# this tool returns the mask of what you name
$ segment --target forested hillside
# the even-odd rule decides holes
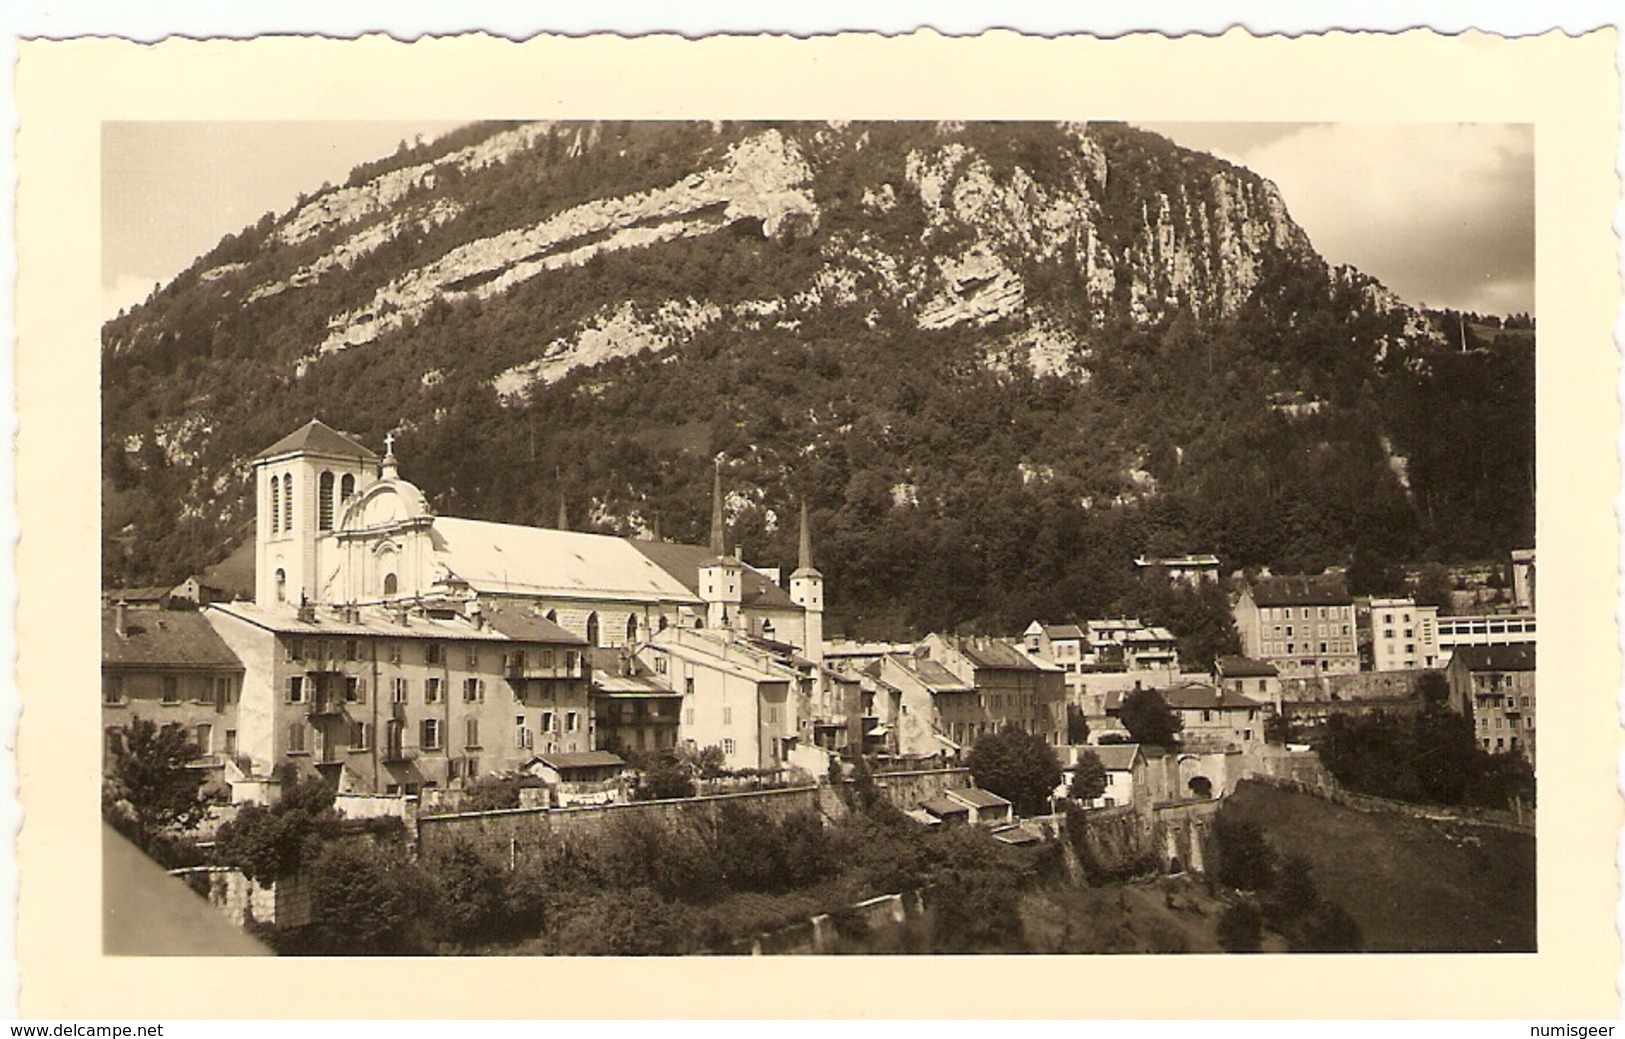
[[[1211,550],[1229,565],[1295,570],[1353,563],[1358,584],[1402,559],[1485,557],[1533,540],[1533,335],[1467,335],[1446,316],[1418,314],[1359,272],[1327,268],[1266,180],[1122,124],[481,124],[357,169],[349,179],[228,238],[103,332],[104,576],[110,584],[176,580],[217,560],[245,535],[252,514],[248,459],[314,415],[378,447],[392,430],[403,470],[444,514],[551,524],[562,500],[577,528],[704,541],[712,458],[722,455],[733,534],[752,563],[793,566],[795,501],[807,500],[835,632],[898,634],[971,622],[996,629],[1108,610],[1130,592],[1135,554]]]

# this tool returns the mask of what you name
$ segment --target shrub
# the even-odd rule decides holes
[[[1239,819],[1224,807],[1217,814],[1214,830],[1218,853],[1218,866],[1216,874],[1221,883],[1240,890],[1257,891],[1267,888],[1273,879],[1275,855],[1258,826],[1253,822]]]
[[[1262,932],[1263,918],[1258,908],[1248,901],[1229,906],[1221,915],[1217,924],[1217,940],[1224,951],[1234,953],[1245,953],[1260,952],[1262,945]]]

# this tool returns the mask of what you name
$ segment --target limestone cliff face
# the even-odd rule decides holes
[[[1211,328],[1265,310],[1340,309],[1332,320],[1379,331],[1335,339],[1373,366],[1435,336],[1421,316],[1360,271],[1327,268],[1271,183],[1246,170],[1119,124],[866,123],[698,124],[520,124],[479,126],[359,168],[343,186],[324,189],[228,239],[142,305],[104,327],[105,452],[111,470],[130,483],[159,466],[186,468],[171,505],[155,502],[128,524],[192,523],[177,546],[208,545],[246,518],[244,460],[314,413],[358,431],[408,431],[432,444],[438,429],[507,421],[553,395],[598,395],[617,378],[659,383],[677,370],[644,363],[706,366],[720,354],[779,351],[768,365],[794,368],[793,349],[853,350],[872,362],[913,349],[915,361],[954,354],[952,371],[1008,386],[1034,375],[1086,396],[1110,376],[1125,327],[1157,335],[1175,319]],[[1119,466],[1114,479],[1070,474],[1089,506],[1156,494],[1142,459],[1149,437],[1105,405],[1089,459]],[[766,399],[755,408],[820,416],[798,436],[804,452],[839,454],[841,442],[866,435],[893,454],[889,423],[848,410],[856,394],[834,384],[829,399]],[[1052,468],[1076,446],[1060,442],[1009,463],[1023,487],[1069,486],[1067,471]],[[1319,390],[1308,374],[1327,360],[1280,357],[1257,394]],[[892,501],[935,502],[904,467],[875,477]],[[704,378],[748,380],[751,360],[705,369]],[[832,381],[840,379],[840,359],[824,359]],[[626,494],[606,475],[607,497]]]

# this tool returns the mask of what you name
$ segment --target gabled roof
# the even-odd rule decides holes
[[[992,792],[976,788],[961,788],[944,791],[944,796],[962,802],[978,809],[1009,807],[1011,802]]]
[[[483,602],[479,605],[481,614],[492,628],[511,639],[518,641],[578,646],[585,645],[587,641],[528,608],[518,606]]]
[[[1316,576],[1284,576],[1261,578],[1253,582],[1249,587],[1254,602],[1261,606],[1316,605],[1349,605],[1353,603],[1343,574],[1327,574]]]
[[[1265,705],[1233,690],[1201,684],[1193,683],[1159,690],[1169,707],[1178,710],[1209,709],[1254,709]]]
[[[583,752],[546,752],[535,755],[532,761],[539,761],[549,767],[561,772],[574,769],[591,768],[624,767],[626,763],[622,758],[608,751],[596,750]]]
[[[1140,756],[1140,744],[1124,744],[1102,745],[1093,748],[1106,771],[1131,771],[1136,758]]]
[[[1009,670],[1044,670],[1024,654],[1009,644],[995,640],[977,642],[967,641],[955,648],[977,668]]]
[[[696,603],[696,599],[689,589],[623,538],[452,517],[436,517],[431,528],[436,560],[476,591],[489,594],[534,595],[622,601]]]
[[[102,662],[104,667],[161,667],[243,671],[243,663],[214,630],[202,614],[190,611],[127,611],[124,633],[117,632],[117,610],[109,608],[102,611]]]
[[[1278,677],[1278,669],[1271,663],[1237,655],[1226,655],[1218,658],[1216,662],[1216,673],[1222,678],[1245,678],[1254,677],[1261,678]]]
[[[1044,625],[1043,629],[1048,638],[1053,641],[1057,640],[1080,639],[1085,637],[1081,628],[1075,624],[1064,624],[1060,625]]]
[[[378,460],[379,456],[349,435],[340,432],[313,418],[307,425],[283,438],[256,455],[255,461],[301,451],[311,453]]]
[[[1452,667],[1458,659],[1469,672],[1483,672],[1532,671],[1536,669],[1534,644],[1517,644],[1493,646],[1460,646],[1453,650]]]
[[[128,605],[159,603],[170,598],[173,592],[173,586],[148,586],[113,589],[103,592],[104,603],[112,605],[122,600]]]
[[[685,587],[693,595],[699,595],[699,568],[713,556],[707,546],[629,539],[628,543]],[[741,605],[748,607],[795,609],[796,605],[785,591],[746,564],[742,570]]]
[[[922,802],[920,808],[937,817],[952,815],[968,815],[969,807],[965,804],[942,795],[938,795]]]

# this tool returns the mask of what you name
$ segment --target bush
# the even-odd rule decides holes
[[[1214,830],[1218,853],[1217,879],[1225,885],[1245,891],[1259,891],[1269,887],[1273,878],[1275,857],[1260,828],[1254,822],[1237,819],[1225,806],[1217,814]]]
[[[682,905],[665,900],[648,888],[636,888],[629,891],[607,892],[591,898],[573,911],[553,936],[554,949],[559,953],[570,955],[609,955],[622,956],[677,955],[692,951],[689,935],[693,932],[691,915]]]
[[[1248,901],[1229,906],[1221,915],[1217,924],[1217,938],[1222,950],[1232,953],[1252,953],[1261,951],[1263,918],[1258,908]]]
[[[327,845],[310,865],[311,922],[297,938],[297,951],[325,955],[406,955],[424,953],[441,908],[433,883],[397,853],[381,849],[368,842],[345,842]]]

